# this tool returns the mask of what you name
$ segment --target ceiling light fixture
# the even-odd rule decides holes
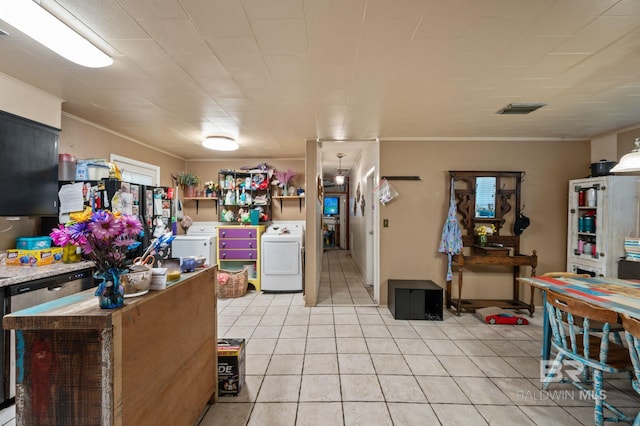
[[[6,22],[41,44],[74,63],[91,68],[99,68],[109,66],[114,60],[34,1],[30,0],[2,0],[0,4],[0,19]]]
[[[335,183],[338,185],[343,185],[345,181],[345,177],[342,173],[341,166],[341,159],[346,155],[343,153],[337,153],[336,155],[339,159],[339,168],[337,169],[337,173],[335,177]]]
[[[612,168],[610,172],[614,173],[625,172],[636,172],[640,171],[640,138],[636,138],[634,142],[635,148],[629,153],[624,155],[620,160],[617,165]]]
[[[236,151],[239,147],[238,143],[232,138],[224,136],[208,136],[202,141],[202,145],[206,148],[213,150],[224,151]]]

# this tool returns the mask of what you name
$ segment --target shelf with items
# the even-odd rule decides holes
[[[271,195],[269,182],[272,170],[220,170],[219,175],[219,203],[221,207],[219,211],[219,221],[226,223],[251,223],[250,217],[252,210],[259,209],[258,218],[258,222],[265,222],[271,219]]]
[[[567,242],[567,271],[615,277],[617,275],[618,259],[625,256],[623,240],[634,233],[636,226],[636,196],[638,177],[606,175],[569,181],[568,229]]]
[[[302,211],[302,207],[303,201],[305,198],[305,196],[295,195],[297,196],[273,196],[272,199],[277,200],[279,201],[280,205],[280,209],[281,213],[282,213],[284,201],[287,200],[299,200],[299,205],[300,211]]]

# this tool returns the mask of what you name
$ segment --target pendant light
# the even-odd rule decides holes
[[[613,173],[628,172],[636,172],[640,171],[640,138],[636,138],[634,142],[635,147],[630,153],[626,154],[620,159],[619,163],[609,171]]]
[[[341,159],[346,155],[343,153],[337,153],[336,155],[339,159],[339,168],[337,169],[337,173],[335,177],[335,183],[338,185],[343,185],[345,180],[345,176],[342,174],[341,165]]]

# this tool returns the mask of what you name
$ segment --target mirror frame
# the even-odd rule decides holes
[[[496,233],[488,238],[489,242],[501,243],[506,246],[515,247],[517,253],[519,249],[519,236],[507,233],[506,215],[514,210],[514,222],[521,212],[521,188],[524,172],[518,171],[449,171],[449,181],[453,180],[453,187],[459,220],[463,234],[463,242],[466,247],[474,244],[475,235],[475,227],[480,224],[493,224],[496,229]],[[476,205],[476,177],[496,177],[495,217],[475,217]],[[508,225],[513,225],[510,221]]]

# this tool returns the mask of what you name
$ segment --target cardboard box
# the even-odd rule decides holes
[[[218,362],[218,396],[237,396],[240,392],[244,384],[245,370],[245,339],[222,339],[217,342]]]
[[[13,249],[7,250],[5,265],[22,266],[40,266],[49,265],[62,262],[63,254],[63,248],[59,247],[52,247],[52,248],[33,250],[27,250]]]

